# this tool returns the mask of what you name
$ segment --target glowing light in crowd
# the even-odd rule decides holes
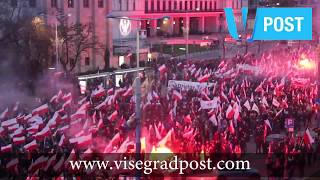
[[[155,148],[153,145],[151,152],[151,159],[154,160],[170,160],[172,158],[173,152],[167,147],[163,146]]]
[[[315,67],[315,66],[314,62],[306,58],[305,57],[303,54],[302,58],[303,59],[299,61],[299,67],[303,69],[314,69]]]

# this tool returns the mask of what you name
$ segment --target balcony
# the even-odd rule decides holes
[[[147,14],[162,13],[200,13],[204,12],[202,13],[209,12],[223,12],[223,9],[202,9],[186,10],[178,10],[174,9],[168,10],[151,10],[145,9],[145,13]]]

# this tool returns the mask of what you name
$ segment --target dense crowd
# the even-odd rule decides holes
[[[237,159],[250,154],[263,154],[268,175],[280,177],[304,176],[304,169],[306,164],[314,164],[320,151],[317,130],[313,125],[317,120],[317,108],[316,99],[318,91],[314,79],[313,71],[299,66],[299,60],[304,59],[315,59],[314,48],[309,46],[303,46],[298,48],[287,48],[277,47],[258,58],[251,54],[217,62],[193,62],[169,60],[162,62],[154,62],[151,66],[151,70],[138,73],[142,81],[141,108],[141,144],[142,152],[149,153],[160,147],[165,147],[182,156],[189,156],[199,159],[202,153],[207,158],[218,159],[222,158]],[[1,121],[0,135],[1,155],[1,174],[11,175],[17,173],[32,176],[41,176],[45,174],[54,176],[65,175],[69,160],[82,159],[87,157],[74,155],[74,153],[121,153],[134,152],[135,130],[136,125],[135,106],[136,102],[134,94],[135,74],[126,74],[120,83],[120,87],[116,87],[114,81],[110,80],[106,83],[99,79],[89,82],[85,95],[71,94],[65,90],[61,90],[51,98],[42,98],[42,105],[35,109],[31,110],[16,104],[4,110],[0,117]],[[31,151],[35,155],[27,157],[29,163],[25,164],[25,168],[19,164],[25,160],[20,158],[5,158],[9,154],[29,154]],[[247,146],[253,138],[256,145],[256,152],[249,151]],[[169,86],[170,82],[182,82],[181,86]],[[285,127],[288,121],[294,121],[294,127]],[[198,83],[199,86],[187,85],[191,82]],[[210,101],[210,107],[203,106]],[[295,168],[300,172],[295,174]]]

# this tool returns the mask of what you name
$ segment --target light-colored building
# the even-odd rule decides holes
[[[23,5],[28,13],[32,13],[36,16],[39,14],[46,14],[45,19],[47,23],[53,27],[57,21],[56,16],[60,14],[67,15],[67,19],[68,23],[92,23],[94,28],[94,34],[99,42],[103,43],[110,52],[110,58],[109,67],[118,67],[120,63],[124,62],[128,63],[128,59],[132,59],[135,56],[127,56],[136,52],[136,39],[137,31],[139,31],[141,36],[141,50],[143,55],[148,51],[150,43],[147,37],[163,39],[177,37],[185,37],[188,28],[190,35],[226,32],[226,25],[223,8],[227,7],[231,7],[235,9],[235,13],[239,14],[241,7],[248,6],[247,0],[11,0],[12,5]],[[81,59],[75,69],[78,72],[94,71],[105,67],[105,50],[99,50],[91,49],[81,54]],[[129,22],[118,19],[108,19],[107,16],[128,17],[128,18],[139,19],[151,18],[151,20],[131,21]],[[165,16],[171,17],[168,19],[157,19]],[[141,56],[141,60],[146,60],[148,56]],[[240,23],[240,17],[235,19]]]

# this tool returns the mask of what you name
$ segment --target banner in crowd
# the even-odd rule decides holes
[[[248,73],[256,74],[256,75],[260,73],[261,73],[261,69],[259,67],[247,64],[237,64],[237,68],[238,70],[243,72]]]
[[[200,103],[201,105],[201,109],[211,109],[218,108],[219,98],[215,97],[213,100],[209,101],[205,101],[201,100]]]
[[[214,86],[214,83],[202,83],[196,82],[182,81],[170,80],[168,83],[168,88],[169,90],[173,89],[177,89],[185,91],[191,90],[200,91],[208,87],[210,87]]]

